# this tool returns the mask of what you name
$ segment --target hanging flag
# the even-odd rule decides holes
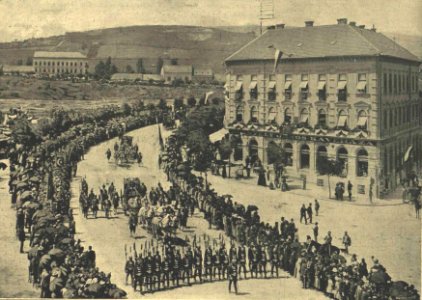
[[[161,127],[160,124],[158,124],[158,128],[159,142],[161,150],[165,149],[164,148],[164,144],[161,131]]]
[[[211,95],[215,93],[212,91],[210,91],[206,93],[205,96],[204,104],[208,104],[208,100]]]
[[[274,73],[275,73],[279,62],[283,54],[283,52],[278,49],[276,49],[275,52],[275,56],[274,69]]]

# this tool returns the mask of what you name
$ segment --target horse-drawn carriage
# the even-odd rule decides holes
[[[139,211],[138,216],[139,224],[148,230],[155,238],[159,238],[167,234],[170,236],[175,235],[176,231],[178,227],[178,219],[176,211],[171,205],[155,207],[157,206],[142,206]]]
[[[114,147],[114,158],[117,163],[131,163],[137,161],[139,157],[139,153],[138,151],[139,149],[137,145],[133,145],[133,137],[129,136],[122,136],[119,141],[119,143],[116,143]]]

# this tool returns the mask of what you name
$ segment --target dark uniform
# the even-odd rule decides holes
[[[154,264],[153,279],[154,289],[157,284],[158,291],[159,289],[160,291],[161,283],[161,257],[157,251],[156,256],[155,254],[153,262]]]
[[[211,248],[208,248],[205,253],[204,261],[205,269],[205,276],[206,276],[210,277],[207,279],[212,280],[212,271],[213,261],[212,252]]]
[[[232,263],[228,266],[228,270],[229,288],[229,293],[231,293],[231,287],[233,283],[236,295],[238,293],[237,280],[237,268],[236,264]]]
[[[271,275],[272,277],[275,271],[277,278],[279,277],[279,271],[278,269],[279,265],[279,261],[278,252],[279,254],[278,246],[276,245],[274,245],[271,251],[270,257],[271,261]]]
[[[179,251],[178,251],[175,256],[173,262],[173,266],[172,275],[173,287],[176,283],[177,286],[179,286],[179,282],[181,265],[182,264],[181,257]]]
[[[141,256],[136,263],[135,274],[135,278],[133,284],[134,291],[136,291],[137,285],[139,284],[141,294],[143,291],[143,286],[145,274],[144,270],[144,261]]]
[[[146,278],[145,283],[149,290],[152,290],[153,279],[154,267],[154,260],[149,253],[148,258],[147,256],[145,260],[145,264]]]
[[[194,254],[194,275],[195,283],[196,281],[196,277],[198,276],[201,283],[202,281],[202,254],[200,248],[197,248]]]
[[[163,286],[169,288],[170,274],[172,268],[171,265],[171,261],[170,257],[166,255],[163,259],[161,268],[162,272],[162,274]]]
[[[239,277],[243,268],[244,277],[245,279],[247,278],[246,261],[246,252],[244,246],[240,246],[238,250],[239,270]]]
[[[263,274],[266,279],[266,273],[267,257],[265,249],[260,247],[259,250],[260,256],[259,254],[260,259],[259,264],[259,272],[261,276],[261,278]]]

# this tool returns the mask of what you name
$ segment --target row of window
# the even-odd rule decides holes
[[[357,81],[366,81],[367,79],[367,74],[365,73],[357,73]],[[347,81],[348,79],[348,75],[344,73],[340,73],[339,75],[338,73],[338,81]],[[318,82],[324,81],[325,83],[327,80],[327,75],[325,74],[318,74]],[[300,77],[302,82],[307,81],[305,82],[309,81],[309,74],[304,73],[306,74],[300,74]],[[285,82],[291,82],[293,78],[293,74],[285,74],[284,76]],[[276,81],[276,75],[274,74],[270,74],[269,77],[269,81]],[[243,81],[243,75],[236,75],[236,81],[239,82]],[[251,75],[251,81],[253,82],[258,80],[258,76],[256,75]]]
[[[388,129],[405,124],[407,124],[418,119],[421,125],[422,123],[422,104],[415,104],[401,107],[386,109],[383,112],[383,125],[384,129]]]
[[[369,163],[368,162],[368,153],[365,148],[360,148],[356,153],[356,177],[366,177],[368,174]],[[299,162],[299,169],[310,169],[310,156],[311,152],[308,144],[302,144],[299,150],[299,160],[295,160]],[[342,169],[340,175],[344,177],[348,176],[348,150],[344,147],[337,148],[336,159],[341,163]],[[316,167],[317,171],[320,171],[321,165],[328,156],[327,147],[322,145],[316,149]],[[284,162],[286,166],[292,166],[294,158],[293,151],[293,147],[291,143],[285,143],[283,147],[285,155],[285,160]],[[249,140],[248,148],[249,156],[253,158],[258,156],[258,142],[254,139]],[[241,141],[236,147],[236,149],[240,149],[235,154],[235,160],[239,159],[240,150],[242,149]],[[270,144],[277,146],[275,142],[270,142]],[[269,165],[275,162],[269,161],[268,160]],[[271,148],[271,145],[268,145],[267,150]],[[269,154],[267,157],[271,157]]]
[[[83,69],[49,69],[35,68],[35,72],[50,73],[83,73],[86,71]]]
[[[339,74],[337,89],[337,95],[338,101],[343,102],[347,101],[347,74]],[[309,91],[308,78],[308,74],[302,74],[301,80],[299,87],[299,99],[302,101],[306,101],[310,95]],[[326,75],[320,74],[317,89],[317,93],[319,101],[326,101],[327,94],[326,89]],[[367,95],[367,85],[366,74],[363,73],[358,75],[358,82],[356,87],[357,95]],[[286,74],[283,94],[286,101],[292,100],[292,75]],[[249,87],[250,100],[256,100],[258,96],[258,83],[256,80],[256,75],[252,75]],[[277,93],[276,90],[276,82],[272,80],[275,79],[275,75],[270,75],[270,81],[268,85],[268,101],[275,101]],[[235,100],[243,100],[243,87],[242,78],[239,74],[235,87]]]
[[[403,94],[401,93],[417,92],[418,86],[418,77],[416,73],[410,74],[401,74],[393,73],[383,73],[383,95]]]
[[[37,66],[37,65],[42,66],[56,66],[54,65],[61,66],[78,66],[78,65],[82,67],[84,65],[83,62],[69,62],[59,61],[56,63],[55,61],[49,62],[51,61],[39,61],[41,62],[34,61],[34,65]],[[87,63],[85,65],[87,68]]]
[[[340,110],[337,117],[336,129],[347,129],[349,122],[349,117],[348,113],[344,110]],[[368,116],[365,110],[360,110],[358,113],[356,122],[357,128],[363,130],[368,131]],[[318,112],[317,126],[318,125],[322,128],[327,127],[328,119],[327,114],[325,109],[320,109]],[[309,109],[305,108],[301,110],[297,123],[301,124],[305,126],[309,126],[309,114],[310,116]],[[286,108],[284,111],[283,120],[284,124],[293,124],[293,114],[291,108]],[[258,123],[259,112],[257,106],[252,106],[250,110],[250,121],[254,123]],[[276,108],[269,108],[267,115],[267,120],[269,123],[273,122],[276,118],[278,114]],[[236,109],[236,122],[243,122],[243,107],[239,105]]]

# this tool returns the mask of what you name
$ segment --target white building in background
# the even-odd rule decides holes
[[[33,66],[36,73],[41,74],[65,74],[82,75],[87,73],[88,69],[88,60],[86,56],[79,52],[67,52],[45,51],[35,51],[33,59]]]

